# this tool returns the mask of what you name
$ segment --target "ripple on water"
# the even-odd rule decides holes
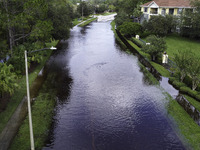
[[[164,100],[164,96],[159,88],[152,86],[148,86],[143,83],[143,75],[140,71],[136,57],[124,53],[116,46],[113,34],[108,23],[93,23],[89,29],[74,29],[72,39],[69,40],[69,48],[66,53],[71,56],[64,56],[69,59],[68,64],[70,72],[73,82],[70,88],[69,97],[66,98],[67,103],[61,103],[62,106],[58,106],[57,115],[58,120],[53,132],[53,136],[52,149],[83,150],[150,150],[173,149],[184,149],[181,143],[172,129],[167,119],[165,105],[167,101]]]

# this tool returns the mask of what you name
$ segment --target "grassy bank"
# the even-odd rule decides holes
[[[1,133],[8,121],[11,117],[22,100],[23,98],[26,94],[26,78],[24,75],[22,78],[18,80],[19,88],[15,91],[10,100],[10,101],[7,106],[6,110],[0,113],[0,133]],[[31,86],[33,82],[44,65],[47,60],[50,56],[52,52],[53,51],[47,51],[47,56],[43,57],[43,61],[39,64],[33,72],[29,74],[29,82],[30,86]]]
[[[49,92],[49,86],[47,86],[47,81],[46,81],[41,90],[40,93],[34,102],[32,106],[32,115],[33,127],[34,139],[35,149],[42,149],[42,148],[48,137],[49,131],[50,127],[51,129],[52,120],[54,113],[54,108],[56,103],[55,96],[55,90],[50,90]],[[18,133],[14,139],[9,149],[12,150],[25,150],[30,149],[30,140],[29,125],[28,116],[27,116],[19,130]]]
[[[200,128],[193,120],[188,114],[177,102],[178,101],[173,100],[169,95],[168,97],[170,100],[168,106],[168,113],[172,116],[176,123],[180,132],[184,137],[190,145],[191,146],[193,150],[200,150]]]
[[[146,69],[146,67],[139,62],[138,63],[140,67],[140,71],[143,73],[144,77],[143,79],[145,83],[148,83],[150,85],[159,85],[159,81]]]
[[[83,27],[96,20],[98,19],[96,18],[91,18],[93,19],[88,19],[88,20],[80,24],[79,27]]]
[[[79,19],[78,18],[74,19],[72,23],[73,23],[73,26],[75,26],[81,22],[81,20],[77,20]]]
[[[124,44],[118,36],[115,30],[115,25],[116,27],[115,21],[112,21],[111,24],[111,29],[113,30],[115,37],[115,38],[120,45],[123,49],[127,49],[126,45]]]

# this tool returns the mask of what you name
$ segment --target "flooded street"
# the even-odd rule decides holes
[[[167,102],[160,88],[145,83],[143,74],[140,70],[138,63],[137,57],[126,53],[117,45],[114,35],[109,22],[94,22],[84,28],[76,27],[71,31],[71,37],[66,41],[62,41],[62,48],[53,55],[48,62],[49,74],[55,74],[55,78],[52,78],[52,83],[56,84],[58,105],[56,107],[55,118],[50,140],[43,150],[132,150],[164,150],[168,149],[181,150],[185,149],[177,136],[176,132],[172,129],[170,120],[169,120],[166,108]]]

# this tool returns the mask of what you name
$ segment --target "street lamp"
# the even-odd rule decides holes
[[[29,52],[25,51],[25,63],[26,75],[26,79],[27,93],[27,97],[28,109],[29,121],[30,137],[31,146],[31,150],[32,150],[36,149],[34,147],[34,139],[33,134],[32,119],[31,111],[30,96],[29,85],[28,72],[28,68],[27,57],[27,53],[31,53],[40,51],[49,49],[54,50],[58,49],[52,46],[51,48],[45,48]]]
[[[83,2],[86,0],[82,0],[82,22],[83,20]]]

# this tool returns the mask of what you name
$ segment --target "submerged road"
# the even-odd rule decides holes
[[[55,82],[57,90],[57,98],[58,102],[54,119],[54,123],[50,139],[43,150],[48,150],[52,149],[57,150],[164,150],[168,149],[181,150],[185,149],[178,137],[176,131],[172,128],[172,124],[168,117],[166,108],[167,102],[162,90],[158,87],[150,85],[145,81],[143,74],[140,70],[138,63],[137,57],[125,53],[117,44],[109,22],[95,22],[83,28],[76,27],[72,30],[70,39],[66,41],[62,41],[62,49],[50,58],[49,64],[50,66],[49,74],[56,74],[56,78],[51,79]]]

